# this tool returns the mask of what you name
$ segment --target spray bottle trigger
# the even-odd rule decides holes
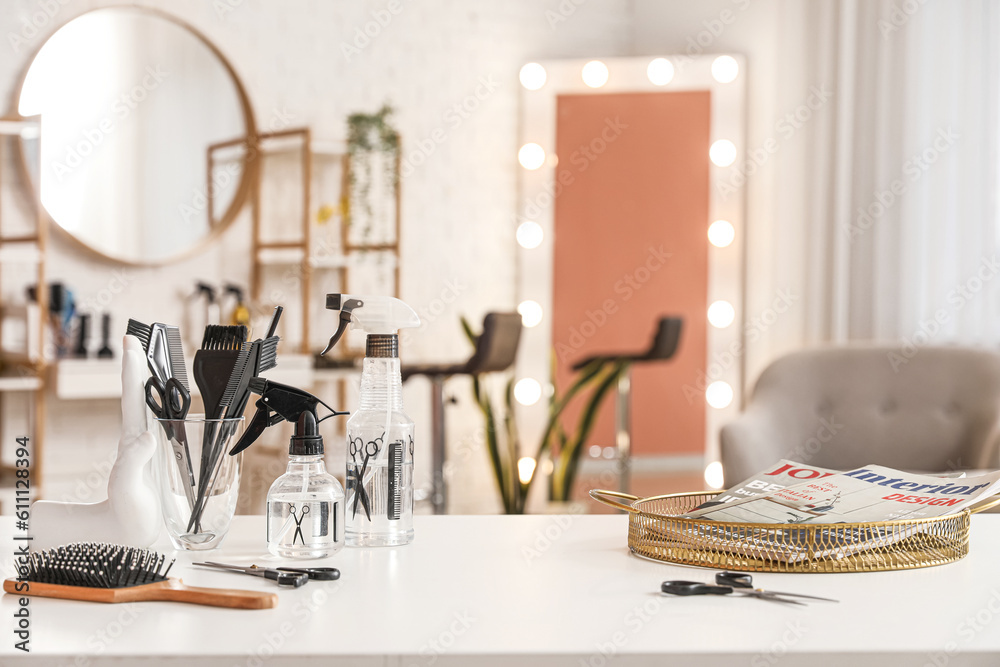
[[[364,301],[354,298],[343,300],[341,294],[332,294],[327,296],[327,309],[336,310],[341,311],[338,329],[330,339],[325,349],[321,353],[322,357],[333,348],[346,331],[348,326],[352,320],[352,310],[364,306]]]
[[[257,410],[249,425],[244,433],[234,447],[230,450],[229,455],[233,456],[243,451],[255,442],[270,424],[271,419],[270,410],[263,399],[260,399],[256,402]]]
[[[338,328],[334,334],[330,339],[325,349],[321,352],[321,356],[323,356],[333,348],[343,335],[347,329],[347,327],[351,320],[350,310],[341,312],[340,321]]]

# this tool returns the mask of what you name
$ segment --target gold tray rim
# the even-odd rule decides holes
[[[688,492],[641,497],[621,492],[599,489],[592,489],[589,493],[591,498],[608,506],[642,516],[649,519],[673,521],[695,525],[704,525],[734,527],[741,527],[745,529],[776,530],[783,525],[787,530],[789,524],[710,521],[696,518],[682,518],[677,515],[670,515],[651,512],[634,507],[635,503],[667,499],[676,499],[695,496],[717,496],[726,491],[710,491]],[[846,529],[861,527],[878,527],[911,525],[920,524],[924,525],[955,520],[990,508],[1000,504],[1000,493],[961,510],[961,511],[936,517],[893,520],[888,521],[812,524],[793,524],[802,529],[828,529],[835,527]],[[610,502],[601,495],[630,500],[630,506],[620,502]]]

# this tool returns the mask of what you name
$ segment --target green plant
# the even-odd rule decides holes
[[[348,133],[347,148],[351,161],[349,180],[349,196],[345,197],[345,217],[349,224],[356,224],[361,216],[363,238],[368,239],[374,226],[375,208],[373,202],[372,186],[374,173],[374,155],[383,155],[384,182],[395,188],[399,177],[397,167],[400,148],[400,135],[390,122],[394,109],[386,104],[375,114],[353,113],[347,117]]]
[[[550,483],[550,499],[568,502],[578,470],[580,457],[595,422],[598,410],[604,399],[628,368],[629,362],[625,360],[601,361],[597,360],[583,367],[562,396],[555,388],[549,400],[549,416],[535,456],[536,468],[548,456],[552,458],[553,467]],[[487,449],[505,513],[520,514],[524,512],[527,497],[536,474],[526,481],[520,480],[518,464],[521,448],[516,424],[513,400],[513,378],[505,384],[501,431],[492,400],[479,375],[472,375],[473,397],[484,418]],[[573,433],[566,433],[561,415],[576,396],[585,397],[582,410]],[[473,331],[467,320],[463,316],[461,323],[466,336],[474,347],[478,336]],[[553,443],[558,444],[558,452],[554,453]],[[556,376],[553,359],[552,376]]]

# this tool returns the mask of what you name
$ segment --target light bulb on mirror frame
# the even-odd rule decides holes
[[[545,151],[538,143],[527,143],[522,146],[518,153],[518,160],[522,167],[529,170],[536,170],[542,166],[545,162],[546,156]]]
[[[710,149],[710,159],[712,163],[719,167],[727,167],[731,165],[736,161],[737,155],[737,150],[732,141],[725,139],[721,139],[712,143]]]
[[[739,63],[732,57],[727,55],[723,55],[716,58],[713,62],[711,68],[713,78],[720,83],[729,83],[735,80],[739,73]]]
[[[708,240],[715,246],[721,248],[729,246],[735,238],[735,229],[730,221],[724,220],[717,220],[709,226],[708,233]]]
[[[537,326],[543,319],[543,310],[540,304],[533,300],[524,300],[517,306],[517,312],[522,316],[522,323],[525,327],[530,328]]]
[[[674,75],[674,66],[668,59],[660,57],[651,61],[647,67],[647,76],[651,83],[658,86],[662,86],[672,82]]]
[[[728,383],[724,381],[715,381],[708,386],[705,391],[706,402],[712,407],[718,409],[723,409],[727,407],[732,403],[734,396],[734,392],[732,386]]]
[[[514,385],[514,397],[522,406],[532,406],[540,400],[542,392],[542,388],[539,382],[533,378],[523,378]]]
[[[541,64],[532,62],[524,65],[519,72],[519,79],[523,87],[530,91],[534,91],[540,89],[545,85],[547,78],[547,74],[545,69]]]
[[[598,60],[594,60],[585,64],[581,72],[582,78],[585,84],[592,88],[599,88],[606,84],[609,78],[609,71],[606,65],[602,62]]]
[[[721,461],[713,461],[707,465],[704,471],[704,479],[707,486],[712,489],[721,489],[724,485],[724,470]]]
[[[526,249],[535,249],[544,241],[544,232],[541,226],[535,221],[528,220],[523,222],[517,227],[516,234],[516,239],[520,246]]]

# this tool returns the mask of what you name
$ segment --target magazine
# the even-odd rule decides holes
[[[1000,471],[979,476],[959,479],[905,473],[881,466],[867,466],[852,471],[827,475],[767,493],[694,510],[681,518],[697,518],[714,521],[790,524],[817,523],[848,523],[894,521],[903,519],[928,518],[955,513],[1000,491]]]
[[[658,532],[660,537],[681,546],[694,544],[744,556],[790,562],[831,557],[837,558],[898,543],[922,530],[919,523],[858,527],[851,524],[927,518],[956,513],[1000,491],[1000,472],[969,478],[946,477],[910,474],[879,466],[869,466],[842,473],[784,460],[726,492],[721,503],[714,500],[679,518],[700,519],[700,524],[673,523]],[[809,531],[796,525],[811,524],[830,524],[829,528]],[[740,524],[775,524],[774,530]],[[808,477],[808,481],[793,483],[797,475]],[[772,484],[781,488],[767,490]]]
[[[698,506],[696,510],[706,509],[726,503],[751,497],[775,492],[790,486],[801,484],[807,481],[813,481],[839,473],[839,471],[813,466],[809,466],[788,460],[782,459],[774,465],[727,490],[722,492],[710,501]]]

